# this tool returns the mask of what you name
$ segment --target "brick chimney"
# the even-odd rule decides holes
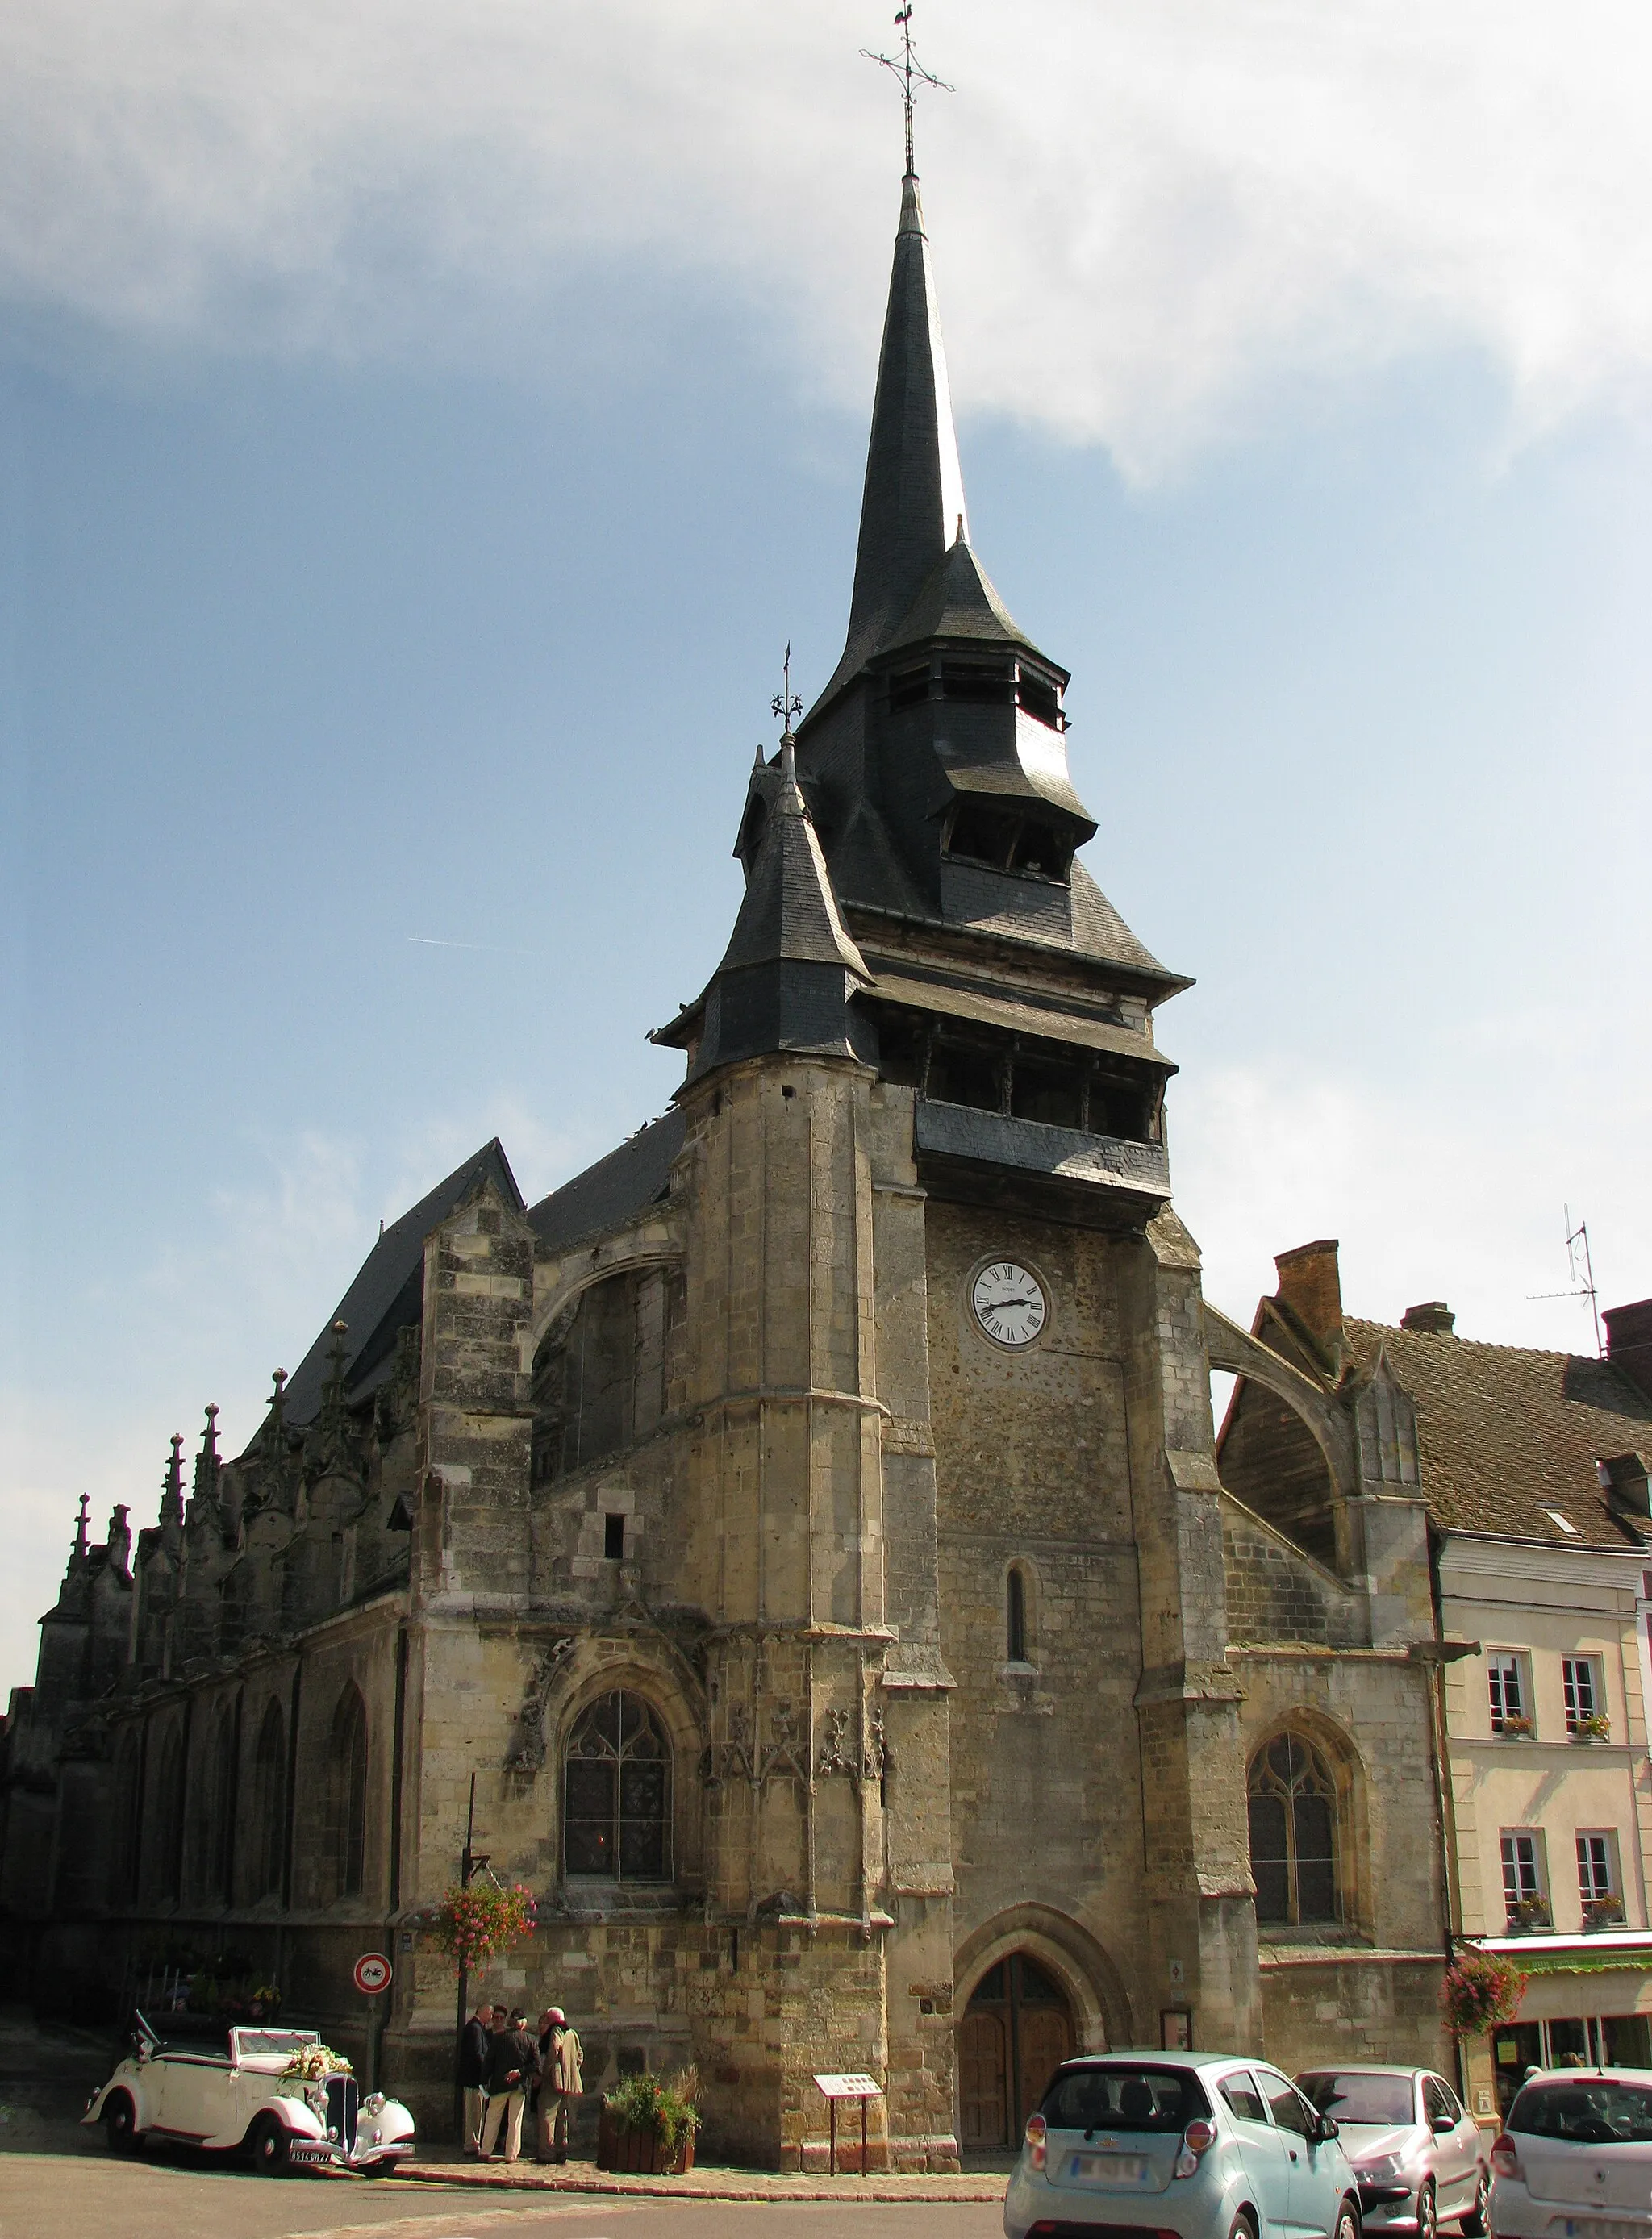
[[[1276,1256],[1279,1302],[1287,1307],[1330,1358],[1338,1359],[1342,1340],[1342,1306],[1336,1239],[1319,1239]]]
[[[1408,1307],[1401,1318],[1400,1328],[1409,1331],[1438,1334],[1455,1334],[1455,1313],[1443,1300],[1430,1300]]]
[[[1603,1311],[1603,1319],[1607,1327],[1607,1358],[1648,1396],[1652,1399],[1652,1298]]]

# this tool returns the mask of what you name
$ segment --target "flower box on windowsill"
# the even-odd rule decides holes
[[[1587,1930],[1607,1929],[1622,1925],[1624,1919],[1624,1909],[1621,1899],[1615,1896],[1594,1900],[1585,1900],[1582,1908],[1583,1928]]]
[[[1570,1738],[1576,1743],[1589,1743],[1598,1740],[1605,1741],[1610,1738],[1610,1719],[1605,1713],[1595,1713],[1576,1721],[1570,1732]]]
[[[1522,1901],[1509,1908],[1507,1917],[1508,1932],[1514,1935],[1549,1930],[1552,1926],[1552,1917],[1548,1905],[1540,1900],[1529,1899]]]
[[[1510,1714],[1494,1725],[1494,1733],[1500,1737],[1518,1739],[1531,1737],[1534,1731],[1532,1719],[1519,1714]]]

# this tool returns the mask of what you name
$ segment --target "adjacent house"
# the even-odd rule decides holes
[[[1442,1302],[1412,1306],[1396,1328],[1342,1315],[1336,1245],[1321,1241],[1281,1257],[1279,1292],[1259,1306],[1254,1335],[1302,1370],[1344,1414],[1369,1467],[1363,1505],[1424,1507],[1439,1636],[1437,1749],[1442,1768],[1452,1934],[1510,1954],[1530,1977],[1515,2023],[1463,2051],[1469,2104],[1487,2119],[1502,2111],[1526,2067],[1570,2059],[1652,2064],[1652,1946],[1648,1611],[1652,1604],[1652,1299],[1608,1312],[1603,1359],[1464,1340]],[[1329,1473],[1302,1418],[1252,1379],[1236,1385],[1218,1445],[1227,1493],[1335,1565],[1357,1536],[1329,1492]]]

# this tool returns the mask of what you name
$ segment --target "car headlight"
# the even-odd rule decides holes
[[[375,2117],[382,2112],[386,2103],[385,2095],[381,2092],[376,2092],[368,2096],[362,2103],[362,2111]]]
[[[1356,2176],[1363,2182],[1390,2183],[1402,2179],[1404,2174],[1402,2158],[1397,2154],[1390,2153],[1355,2163],[1354,2167]]]

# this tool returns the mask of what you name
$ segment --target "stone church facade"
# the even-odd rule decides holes
[[[701,997],[656,1033],[686,1068],[669,1113],[535,1206],[490,1143],[386,1232],[243,1455],[221,1459],[210,1415],[188,1495],[177,1441],[155,1526],[78,1535],[39,1664],[6,1724],[0,1907],[37,1979],[132,1986],[170,1950],[234,1948],[343,2043],[363,2043],[350,1963],[383,1947],[398,1970],[370,2054],[433,2129],[449,2117],[454,1990],[421,1927],[457,1872],[475,1784],[475,1848],[538,1897],[539,1927],[490,1978],[505,1996],[566,2007],[591,2049],[590,2078],[694,2059],[703,2079],[706,2150],[795,2168],[824,2149],[816,2070],[870,2070],[878,2154],[920,2169],[1015,2136],[1056,2060],[1082,2047],[1170,2043],[1436,2059],[1442,1907],[1426,1643],[1435,1635],[1421,1509],[1406,1485],[1347,1483],[1348,1542],[1313,1555],[1221,1491],[1209,1370],[1227,1366],[1319,1405],[1292,1366],[1203,1304],[1197,1249],[1172,1208],[1157,1007],[1186,986],[1124,927],[1076,852],[1097,832],[1066,763],[1063,671],[1012,621],[970,546],[916,180],[904,181],[845,653],[810,714],[751,774],[736,840],[747,887],[728,949]],[[1252,1767],[1278,1758],[1288,1919],[1258,1927],[1250,1845]]]

